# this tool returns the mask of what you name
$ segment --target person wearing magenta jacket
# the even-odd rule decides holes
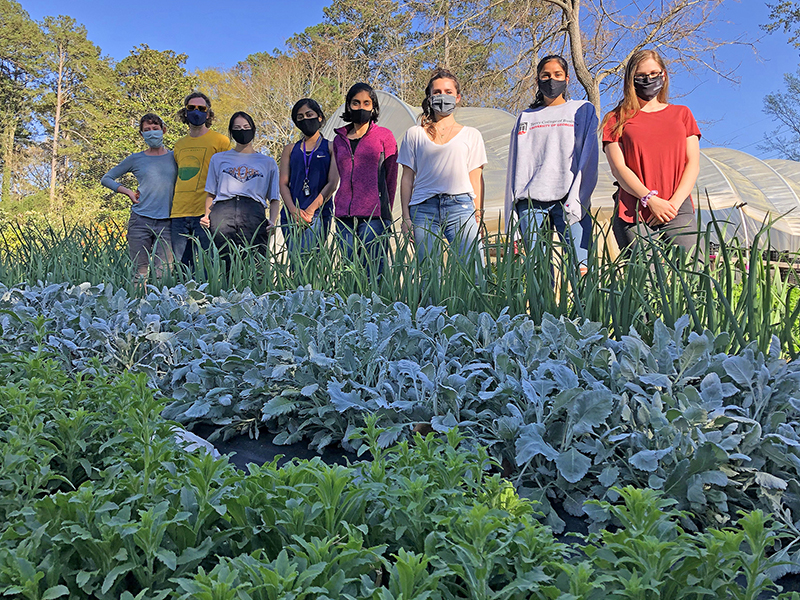
[[[364,83],[357,83],[351,87],[346,96],[345,108],[342,119],[349,124],[335,131],[336,135],[333,142],[333,151],[340,178],[340,186],[335,196],[334,207],[339,242],[347,257],[352,259],[357,251],[357,244],[367,252],[362,261],[368,266],[377,264],[377,277],[382,273],[388,253],[387,233],[391,226],[394,200],[397,182],[397,143],[390,130],[377,125],[380,111],[377,95],[372,87]]]

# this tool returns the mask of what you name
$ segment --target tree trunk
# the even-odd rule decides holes
[[[567,29],[569,36],[571,57],[576,76],[586,93],[588,101],[594,105],[599,117],[601,113],[601,101],[598,83],[592,75],[587,66],[585,61],[580,24],[580,0],[566,0],[565,5],[561,7],[564,12],[567,23]]]
[[[5,126],[2,132],[2,155],[3,159],[2,190],[0,193],[0,199],[6,202],[10,202],[11,198],[12,163],[14,146],[14,136],[16,128],[16,118],[10,115],[4,122]]]
[[[443,65],[446,69],[450,70],[450,50],[449,27],[449,23],[448,14],[449,13],[445,12],[444,21],[444,34],[443,38],[444,42],[444,65]],[[444,10],[447,11],[448,7]]]
[[[62,45],[59,49],[59,64],[54,122],[54,128],[52,146],[49,199],[50,212],[54,212],[56,208],[57,161],[58,155],[58,144],[60,133],[60,129],[61,111],[63,103],[63,84],[65,57],[65,52]]]

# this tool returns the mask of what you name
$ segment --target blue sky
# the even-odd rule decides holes
[[[195,0],[180,2],[173,0],[138,0],[134,3],[89,0],[21,0],[22,5],[35,20],[47,15],[68,14],[87,27],[89,38],[107,54],[118,60],[124,58],[133,46],[144,43],[159,50],[170,49],[188,54],[190,69],[213,66],[228,68],[251,53],[282,47],[287,37],[321,21],[325,0],[261,0],[237,0],[225,3],[211,0]],[[742,150],[763,158],[777,157],[777,153],[760,149],[764,136],[775,129],[773,120],[762,112],[764,94],[783,89],[783,73],[796,71],[800,58],[800,52],[788,45],[787,36],[781,33],[765,36],[758,26],[767,20],[768,10],[763,0],[726,0],[715,28],[719,38],[733,38],[743,34],[756,43],[757,52],[746,46],[725,47],[719,54],[727,67],[736,67],[740,83],[733,84],[707,71],[672,73],[672,89],[682,96],[675,101],[690,106],[703,131],[702,146],[723,146]]]

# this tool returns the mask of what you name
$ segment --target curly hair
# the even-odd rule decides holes
[[[151,124],[158,125],[162,131],[166,131],[166,127],[163,121],[159,116],[154,113],[147,113],[141,117],[139,124],[139,132],[141,133],[143,129],[144,124]]]
[[[203,93],[198,91],[196,91],[191,93],[184,99],[183,106],[176,114],[176,118],[182,123],[189,124],[187,116],[187,106],[191,99],[200,98],[204,100],[208,109],[206,114],[207,118],[205,124],[208,128],[212,125],[215,117],[215,114],[211,107],[211,101],[209,97]]]

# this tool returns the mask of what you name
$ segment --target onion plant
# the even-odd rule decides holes
[[[357,240],[354,258],[348,260],[333,234],[327,242],[309,251],[289,250],[279,234],[265,248],[231,247],[224,257],[214,244],[204,252],[195,241],[198,258],[194,271],[178,263],[159,279],[152,264],[148,284],[168,287],[192,279],[208,285],[208,292],[249,288],[258,294],[307,286],[345,297],[351,294],[376,295],[385,301],[402,301],[414,309],[422,304],[444,305],[451,314],[478,311],[496,316],[505,311],[512,315],[528,313],[538,322],[544,314],[601,322],[618,338],[633,329],[650,340],[653,323],[660,317],[670,327],[683,315],[689,315],[694,331],[726,332],[730,337],[728,352],[736,352],[753,342],[764,352],[777,343],[785,354],[795,357],[800,351],[800,293],[797,289],[795,263],[800,257],[790,253],[787,262],[776,264],[768,253],[769,223],[754,237],[752,246],[722,241],[724,224],[712,219],[705,230],[698,228],[696,251],[688,253],[653,239],[642,238],[634,249],[623,255],[615,253],[610,227],[597,225],[584,274],[570,246],[555,236],[544,235],[526,252],[516,235],[485,235],[482,244],[459,261],[448,249],[447,241],[437,237],[434,244],[440,245],[423,264],[416,260],[414,242],[396,232],[388,234],[389,259],[380,275],[376,261]],[[135,269],[127,251],[123,227],[113,222],[87,225],[50,224],[41,228],[9,224],[0,230],[0,280],[7,285],[41,282],[108,283],[136,292]]]

